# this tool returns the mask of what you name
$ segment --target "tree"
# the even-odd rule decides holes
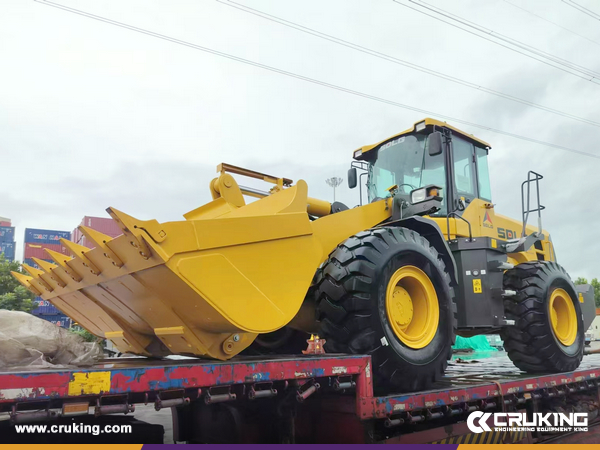
[[[85,329],[71,328],[69,331],[81,337],[87,342],[94,342],[98,340],[99,338],[94,335],[86,330]]]
[[[597,278],[593,278],[590,284],[593,286],[595,295],[595,301],[596,307],[600,307],[600,282]]]
[[[23,273],[19,262],[7,261],[3,254],[0,254],[0,309],[4,309],[18,311],[31,312],[37,306],[33,300],[35,296],[25,288],[11,275],[11,271]]]
[[[591,284],[591,285],[594,289],[594,293],[595,303],[596,307],[600,307],[600,282],[597,277],[593,279],[589,283],[586,278],[580,277],[579,277],[575,280],[574,284],[576,285],[587,284]]]

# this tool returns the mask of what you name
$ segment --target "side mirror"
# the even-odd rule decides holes
[[[354,166],[348,170],[348,178],[347,176],[348,182],[348,186],[351,190],[357,186],[357,170]]]
[[[428,152],[430,156],[436,156],[443,153],[443,141],[442,132],[437,131],[430,134],[428,138]]]

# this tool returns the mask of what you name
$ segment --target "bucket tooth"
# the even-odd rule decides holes
[[[113,265],[120,268],[124,265],[123,261],[105,244],[109,241],[113,239],[111,237],[102,233],[87,227],[83,226],[79,226],[78,228],[85,236],[88,239],[94,243],[96,247],[101,249],[105,257],[111,260]]]
[[[43,273],[45,272],[41,271],[43,270],[37,269],[27,264],[23,263],[22,265],[23,269],[29,273],[34,279]]]
[[[23,274],[18,272],[11,271],[11,274],[26,288],[37,296],[41,296],[42,292],[36,287],[31,284],[32,277]]]
[[[67,264],[68,261],[73,259],[73,258],[58,252],[48,249],[44,249],[50,257],[57,265],[60,269],[76,282],[80,282],[82,280],[82,276],[73,269]]]
[[[123,231],[128,231],[133,233],[134,230],[144,230],[155,242],[160,243],[166,239],[167,235],[161,223],[154,219],[145,221],[137,219],[111,207],[106,210],[118,224]]]
[[[58,267],[58,266],[49,262],[40,259],[33,256],[33,261],[46,273],[40,276],[49,284],[54,283],[61,287],[65,287],[66,283],[56,274],[55,275],[54,269]]]
[[[55,289],[47,282],[40,276],[45,273],[43,271],[30,266],[26,264],[22,264],[23,269],[29,273],[32,278],[28,281],[32,284],[39,290],[43,292],[44,291],[51,292]]]
[[[32,259],[41,269],[47,273],[51,273],[51,270],[57,267],[59,267],[58,266],[47,261],[34,257],[32,257]]]
[[[67,247],[72,254],[74,258],[79,260],[95,275],[99,275],[102,271],[84,254],[91,249],[85,247],[68,240],[61,238],[60,241],[63,246]]]
[[[138,248],[141,256],[145,259],[149,259],[152,254],[148,245],[142,236],[142,232],[146,232],[155,242],[162,242],[166,237],[166,233],[162,230],[160,225],[156,220],[150,221],[140,221],[124,213],[113,208],[107,208],[108,214],[113,218],[128,237],[132,239],[131,244]]]

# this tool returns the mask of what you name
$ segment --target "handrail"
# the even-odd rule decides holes
[[[468,220],[456,213],[456,211],[447,214],[446,219],[447,217],[447,230],[448,240],[450,240],[450,225],[449,218],[452,216],[460,219],[467,223],[469,231],[469,241],[472,242],[473,240],[472,235],[472,231],[470,222]]]
[[[522,211],[523,227],[521,237],[526,237],[526,229],[528,218],[530,213],[534,212],[538,212],[538,234],[542,234],[542,228],[541,211],[545,209],[545,206],[541,205],[540,201],[539,180],[543,179],[543,176],[533,171],[529,171],[526,179],[521,186]],[[529,209],[531,204],[530,199],[531,195],[530,188],[532,182],[535,182],[536,190],[537,208],[533,209]],[[525,185],[527,185],[527,206],[525,206]],[[531,178],[533,174],[534,178]]]

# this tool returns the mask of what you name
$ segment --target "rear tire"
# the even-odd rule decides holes
[[[520,264],[504,273],[504,287],[517,292],[517,296],[506,299],[504,303],[507,318],[515,320],[515,326],[504,328],[501,333],[508,356],[519,369],[532,373],[552,373],[573,371],[580,365],[583,355],[585,339],[582,314],[575,288],[566,271],[559,265],[553,262],[536,261]],[[559,315],[563,320],[553,325],[553,317],[557,321],[556,307],[560,310]],[[565,297],[564,293],[568,295],[563,300],[556,300],[560,296]]]
[[[364,231],[350,238],[334,250],[323,267],[317,283],[317,311],[321,326],[321,336],[326,339],[325,350],[330,353],[371,354],[376,388],[389,387],[403,391],[411,391],[425,389],[442,376],[451,356],[451,347],[455,340],[456,312],[449,274],[437,252],[424,237],[409,229],[397,227],[387,227]],[[390,282],[404,268],[422,274],[425,284],[429,284],[437,296],[437,308],[426,310],[439,313],[429,337],[410,346],[405,343],[394,330],[398,322],[391,323],[389,308],[386,304]],[[414,321],[411,302],[409,320]],[[419,309],[415,303],[414,315],[415,319]]]

